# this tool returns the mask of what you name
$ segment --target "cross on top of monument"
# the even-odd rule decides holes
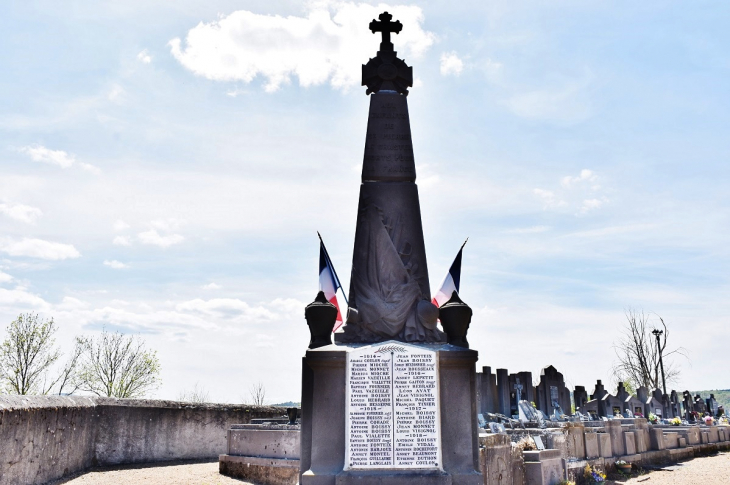
[[[403,95],[408,95],[408,87],[413,86],[413,79],[412,68],[401,59],[397,57],[390,35],[392,33],[399,33],[403,27],[400,21],[392,21],[393,16],[386,11],[379,15],[379,20],[372,20],[368,26],[373,33],[380,32],[383,36],[376,57],[372,58],[362,67],[362,85],[368,87],[365,94],[377,93],[382,90],[387,91],[395,91]]]
[[[382,40],[380,45],[380,49],[382,52],[389,51],[393,51],[393,45],[390,39],[390,33],[392,32],[398,34],[402,29],[402,24],[398,21],[392,22],[392,15],[386,11],[378,16],[380,21],[373,20],[369,25],[369,27],[372,33],[381,32],[382,36]]]

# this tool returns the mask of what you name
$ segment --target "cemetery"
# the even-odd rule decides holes
[[[397,56],[392,40],[404,26],[385,11],[369,28],[383,37],[378,53],[361,68],[370,103],[355,233],[350,293],[343,328],[333,333],[339,312],[323,288],[303,312],[312,337],[308,345],[302,341],[301,409],[73,397],[0,397],[0,484],[43,483],[95,466],[189,459],[219,459],[220,473],[255,483],[317,485],[382,484],[555,485],[569,479],[581,483],[586,467],[603,473],[617,469],[671,463],[730,448],[730,427],[713,395],[705,396],[641,387],[632,395],[621,382],[613,392],[599,378],[594,385],[567,386],[563,373],[550,364],[538,374],[484,366],[477,372],[478,353],[470,348],[468,334],[473,312],[458,294],[459,276],[454,273],[444,301],[431,300],[407,100],[408,90],[413,84],[412,68]],[[338,280],[325,256],[323,264],[337,291]]]

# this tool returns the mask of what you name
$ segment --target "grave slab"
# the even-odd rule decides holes
[[[523,452],[525,475],[525,485],[554,485],[565,478],[564,463],[559,450],[527,451]]]
[[[666,443],[664,437],[664,433],[662,429],[654,428],[650,430],[650,439],[651,449],[657,451],[666,449]]]
[[[611,436],[612,452],[612,456],[622,456],[626,454],[625,443],[625,439],[623,436],[623,428],[620,422],[616,420],[610,420],[605,423],[605,430]]]
[[[611,436],[606,433],[597,433],[598,440],[600,457],[605,458],[609,458],[613,456],[613,452],[611,440]]]
[[[636,454],[636,441],[634,432],[624,432],[625,450],[625,455],[632,455]]]
[[[585,455],[587,459],[591,459],[598,458],[600,455],[599,449],[598,434],[596,433],[585,433],[584,437],[585,443]]]

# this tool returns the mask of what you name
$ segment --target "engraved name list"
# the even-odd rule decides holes
[[[402,343],[395,342],[374,345],[356,349],[348,353],[347,380],[347,439],[346,468],[432,469],[440,469],[441,460],[437,357],[436,352]]]

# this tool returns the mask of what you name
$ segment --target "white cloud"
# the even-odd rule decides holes
[[[40,297],[29,292],[23,287],[19,286],[11,290],[0,288],[0,307],[4,307],[41,308],[48,307],[48,303]]]
[[[12,256],[24,256],[50,260],[60,260],[71,259],[80,257],[80,254],[73,245],[53,242],[43,240],[34,238],[24,238],[20,240],[5,239],[0,239],[0,251],[4,252]]]
[[[209,290],[215,290],[220,289],[223,287],[213,282],[210,283],[202,286],[201,287],[202,289]]]
[[[442,54],[440,60],[440,70],[441,74],[446,76],[449,75],[459,76],[463,70],[464,66],[463,62],[454,51]]]
[[[182,235],[178,234],[160,235],[156,229],[151,229],[148,231],[142,232],[138,234],[138,238],[143,244],[154,245],[164,248],[180,243],[185,239]]]
[[[65,168],[69,168],[74,165],[77,165],[81,168],[96,174],[101,173],[98,168],[89,164],[76,161],[75,156],[61,150],[52,150],[40,145],[21,147],[19,151],[29,156],[33,161],[55,165]]]
[[[38,218],[42,215],[42,211],[37,208],[21,204],[0,203],[0,213],[5,215],[15,220],[31,224],[34,224]]]
[[[539,197],[543,202],[545,208],[558,207],[562,207],[567,205],[567,203],[557,197],[554,192],[545,189],[535,188],[532,192]]]
[[[256,320],[264,320],[268,321],[276,318],[276,314],[262,306],[253,307],[240,299],[220,298],[207,300],[197,299],[184,302],[175,306],[176,310],[180,312],[185,312],[198,313],[210,316],[221,317],[242,318]]]
[[[139,61],[145,64],[150,64],[152,60],[152,58],[149,54],[147,50],[148,49],[143,49],[142,51],[138,53],[137,58]]]
[[[594,199],[587,199],[583,200],[581,207],[579,211],[580,214],[585,214],[592,210],[596,209],[600,207],[605,204],[609,200],[604,197],[600,199],[592,198]]]
[[[578,176],[573,177],[569,176],[564,177],[561,182],[561,186],[568,188],[580,182],[587,181],[592,182],[597,180],[597,176],[592,171],[587,169],[583,169]]]
[[[164,231],[175,231],[180,229],[186,222],[185,220],[173,218],[164,219],[154,220],[150,222],[150,227]]]
[[[127,229],[131,227],[130,226],[129,224],[122,220],[116,220],[112,228],[116,231],[122,231]]]
[[[105,260],[103,263],[104,265],[109,267],[113,269],[124,269],[129,268],[129,265],[128,265],[116,260]]]
[[[291,76],[296,75],[301,86],[319,85],[329,82],[332,87],[342,89],[360,85],[361,75],[360,61],[374,56],[378,48],[380,35],[374,36],[363,19],[376,18],[383,10],[383,6],[344,2],[310,3],[305,17],[269,15],[263,15],[243,10],[239,10],[210,23],[200,23],[188,32],[184,42],[179,37],[169,41],[171,53],[182,65],[196,74],[212,80],[250,82],[259,75],[266,79],[265,90],[272,93],[291,81]],[[424,18],[421,8],[414,6],[388,6],[388,11],[405,26],[400,34],[391,36],[401,58],[418,58],[433,44],[435,35],[422,29]]]
[[[131,244],[131,238],[128,236],[123,236],[119,235],[114,238],[112,242],[115,245],[126,246],[130,246]]]
[[[14,278],[10,275],[1,271],[0,272],[0,283],[7,283],[13,280]]]

